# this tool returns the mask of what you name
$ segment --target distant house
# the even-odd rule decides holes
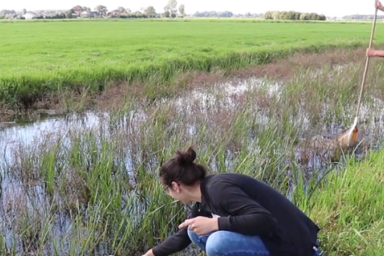
[[[80,13],[80,17],[83,18],[90,18],[90,13],[86,11],[84,11]]]
[[[27,20],[33,19],[39,16],[37,13],[33,12],[28,12],[22,16]]]
[[[91,18],[99,18],[100,16],[99,12],[95,11],[91,11],[90,14]]]
[[[101,15],[98,14],[100,13],[96,11],[86,12],[88,11],[83,11],[80,15],[81,18],[97,18]]]

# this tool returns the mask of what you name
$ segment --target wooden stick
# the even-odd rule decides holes
[[[365,67],[363,77],[360,93],[358,101],[357,109],[354,123],[357,124],[357,120],[359,115],[360,108],[362,96],[363,94],[363,90],[365,86],[366,76],[369,64],[369,58],[367,55],[366,60]],[[372,26],[370,42],[369,43],[369,48],[373,47],[372,46],[372,45],[374,34],[376,24],[377,16],[378,9],[376,7],[375,14]]]

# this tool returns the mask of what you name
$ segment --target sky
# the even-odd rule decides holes
[[[231,11],[236,14],[249,12],[254,13],[263,13],[267,11],[284,11],[313,12],[327,16],[340,17],[345,15],[360,14],[366,14],[370,15],[374,14],[374,0],[365,1],[349,0],[324,0],[320,1],[306,0],[272,0],[268,1],[258,0],[177,0],[178,4],[184,4],[186,13],[191,15],[197,11]],[[153,6],[157,12],[163,12],[163,8],[167,4],[168,0],[75,0],[14,0],[10,1],[4,0],[0,0],[0,10],[5,9],[18,11],[24,8],[31,11],[45,9],[43,10],[69,9],[77,5],[85,6],[89,7],[93,10],[96,5],[105,5],[110,10],[116,9],[120,6],[131,9],[133,11],[138,11],[142,7]]]

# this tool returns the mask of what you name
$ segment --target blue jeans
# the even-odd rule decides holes
[[[226,231],[217,231],[210,234],[204,236],[200,236],[193,232],[188,229],[188,235],[191,241],[204,251],[205,251],[208,256],[270,256],[269,252],[262,241],[259,236],[248,236],[237,233]],[[314,252],[313,256],[318,256],[318,252]]]

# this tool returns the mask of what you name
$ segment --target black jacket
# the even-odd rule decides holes
[[[226,230],[248,235],[260,236],[271,256],[312,256],[314,252],[313,248],[316,244],[319,227],[309,219],[306,215],[284,196],[274,189],[263,182],[242,174],[226,173],[207,176],[201,184],[202,202],[195,204],[188,218],[192,218],[198,216],[212,217],[211,213],[221,216],[218,220],[219,230]],[[164,242],[153,248],[153,253],[157,256],[166,256],[185,249],[191,242],[188,236],[186,227],[168,238]]]

